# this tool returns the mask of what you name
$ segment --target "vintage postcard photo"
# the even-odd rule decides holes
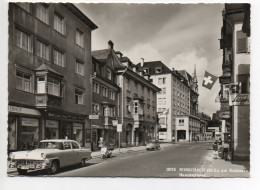
[[[7,178],[51,177],[102,177],[161,178],[250,178],[250,58],[251,32],[251,3],[243,3],[180,4],[174,3],[139,4],[129,3],[81,3],[69,2],[65,3],[45,2],[8,2],[8,116],[6,129],[8,142],[5,154],[7,161]]]

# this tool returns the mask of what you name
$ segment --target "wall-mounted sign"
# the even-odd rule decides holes
[[[250,103],[250,95],[248,94],[232,94],[230,95],[229,104],[231,106],[238,106],[249,105]]]
[[[117,132],[122,132],[122,124],[117,124]]]
[[[58,128],[59,124],[58,121],[50,120],[46,120],[46,127],[51,128]]]
[[[89,119],[94,119],[92,120],[96,119],[99,119],[99,115],[89,115]]]
[[[39,111],[34,109],[26,108],[15,106],[11,106],[9,104],[8,108],[8,111],[14,113],[20,113],[34,115],[40,116],[41,115]]]
[[[22,126],[27,126],[38,127],[39,125],[39,120],[38,119],[28,118],[22,118],[22,119],[21,123],[22,121]]]

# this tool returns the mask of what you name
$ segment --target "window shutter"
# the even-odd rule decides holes
[[[244,31],[237,31],[237,53],[247,53],[248,51],[248,44],[247,37],[245,33],[242,32]]]

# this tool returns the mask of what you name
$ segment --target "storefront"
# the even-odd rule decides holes
[[[41,136],[40,117],[41,115],[39,111],[35,109],[9,105],[8,108],[9,113],[8,118],[8,151],[25,150],[30,150],[36,147],[39,141]]]

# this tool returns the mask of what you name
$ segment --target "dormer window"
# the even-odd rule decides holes
[[[156,67],[155,69],[155,73],[161,73],[162,71],[162,67]]]
[[[106,77],[110,80],[112,80],[112,73],[110,69],[107,69],[106,72]]]
[[[149,74],[149,68],[144,68],[143,70],[145,74]]]

